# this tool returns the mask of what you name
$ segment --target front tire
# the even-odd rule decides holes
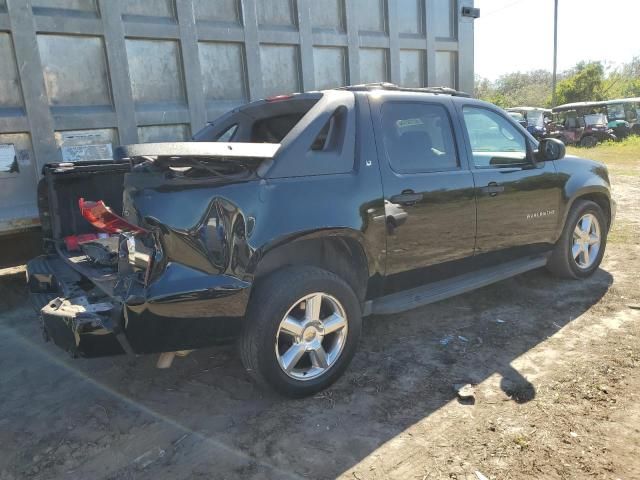
[[[241,358],[246,371],[260,383],[266,385],[287,396],[300,397],[311,395],[326,388],[338,379],[347,367],[355,353],[361,332],[361,314],[359,301],[350,286],[338,276],[320,268],[308,266],[298,266],[285,268],[257,281],[250,300],[240,343]]]
[[[582,279],[592,275],[598,268],[602,260],[606,245],[608,229],[608,221],[600,206],[594,202],[585,200],[576,200],[567,218],[563,232],[554,249],[547,266],[550,271],[557,276],[564,278]]]

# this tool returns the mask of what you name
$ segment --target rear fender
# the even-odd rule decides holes
[[[378,276],[379,267],[374,260],[375,256],[370,254],[367,250],[365,238],[361,232],[348,228],[327,228],[311,231],[289,234],[269,243],[256,251],[250,261],[248,267],[248,273],[257,279],[286,265],[310,264],[332,271],[343,278],[349,283],[360,298],[364,299],[369,283],[373,277]]]

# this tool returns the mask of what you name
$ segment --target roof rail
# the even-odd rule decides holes
[[[369,91],[379,89],[392,91],[415,92],[421,93],[442,94],[463,97],[471,97],[468,93],[456,90],[452,88],[443,86],[437,87],[402,87],[392,83],[384,82],[378,82],[376,83],[369,83],[339,87],[336,89],[352,91]]]

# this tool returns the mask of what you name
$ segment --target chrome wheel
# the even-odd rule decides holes
[[[572,250],[572,257],[579,268],[586,269],[592,266],[597,259],[601,244],[601,232],[599,223],[596,217],[592,213],[587,213],[578,220],[573,233]]]
[[[275,352],[280,367],[288,376],[297,380],[308,380],[319,377],[331,368],[339,358],[344,348],[347,337],[348,324],[345,311],[339,301],[332,296],[325,293],[312,293],[300,299],[289,309],[279,325],[275,341]]]

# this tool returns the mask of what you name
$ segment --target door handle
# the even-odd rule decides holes
[[[408,206],[413,205],[424,198],[422,193],[416,193],[412,190],[404,190],[401,194],[395,195],[389,198],[392,203]]]
[[[486,186],[481,189],[484,193],[488,193],[491,197],[495,196],[499,193],[505,192],[504,191],[504,186],[499,185],[497,182],[491,182]]]

